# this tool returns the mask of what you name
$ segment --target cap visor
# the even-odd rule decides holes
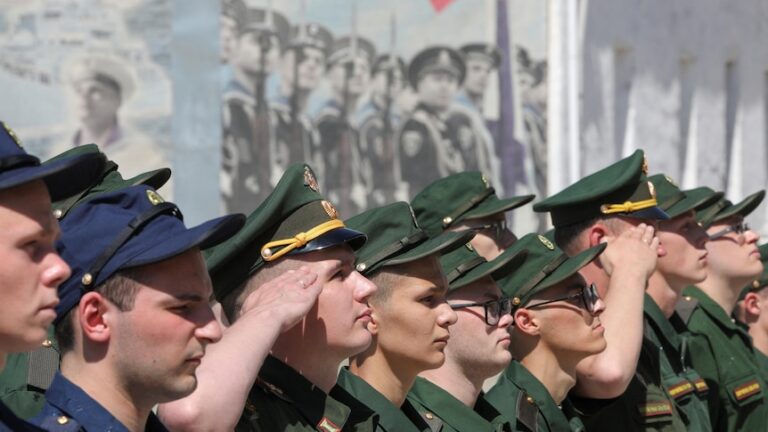
[[[607,248],[607,244],[603,243],[582,252],[568,259],[540,282],[536,287],[535,293],[554,285],[566,279],[577,272],[583,267],[589,263]]]
[[[535,197],[535,195],[525,195],[504,199],[496,199],[498,198],[489,199],[481,203],[475,208],[467,212],[462,219],[473,219],[485,217],[512,210],[522,206],[532,201]]]
[[[457,232],[445,232],[420,244],[407,252],[397,256],[390,260],[386,260],[380,265],[385,266],[402,264],[414,261],[435,254],[440,254],[452,251],[456,248],[465,244],[473,238],[476,232],[471,230]]]
[[[140,174],[126,180],[129,185],[147,185],[155,189],[158,189],[168,182],[171,176],[171,168],[162,168],[160,169],[154,170]]]
[[[363,233],[346,227],[334,229],[308,242],[304,247],[298,248],[290,252],[289,255],[294,254],[301,254],[324,249],[343,244],[349,244],[354,251],[363,246],[367,240],[367,236]]]
[[[21,185],[36,180],[43,180],[46,184],[52,201],[58,201],[73,195],[87,188],[101,175],[105,162],[105,158],[102,154],[90,153],[70,157],[36,166],[19,168],[5,172],[0,178],[0,189],[5,189]]]
[[[750,195],[740,202],[725,209],[721,212],[715,215],[713,221],[719,221],[734,215],[738,214],[745,217],[752,213],[760,204],[763,200],[765,196],[765,190],[762,190]]]
[[[490,276],[496,281],[504,278],[523,263],[528,252],[526,249],[519,250],[508,249],[494,259],[480,265],[453,281],[448,289],[452,290],[460,288],[470,284],[486,276]]]
[[[671,219],[681,215],[698,208],[705,207],[722,198],[723,194],[722,192],[713,193],[703,190],[693,190],[691,191],[683,191],[686,196],[684,199],[676,203],[666,210],[666,212]]]
[[[658,220],[667,220],[671,217],[664,211],[656,206],[655,206],[629,213],[619,213],[618,215],[627,217],[643,219]]]

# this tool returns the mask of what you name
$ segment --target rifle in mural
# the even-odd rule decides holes
[[[350,103],[350,80],[354,73],[356,65],[355,61],[357,54],[356,2],[355,0],[351,0],[351,23],[350,46],[350,58],[344,63],[342,100],[339,124],[341,130],[339,134],[339,159],[338,164],[339,186],[340,184],[339,204],[343,211],[349,213],[351,209],[351,202],[350,197],[354,180],[353,174],[352,146],[354,142],[354,132],[349,121]]]
[[[301,0],[301,4],[300,19],[297,28],[296,42],[298,42],[297,46],[293,48],[294,56],[294,61],[292,67],[292,73],[293,77],[291,94],[289,102],[290,107],[291,127],[291,142],[289,146],[296,146],[305,151],[304,139],[300,122],[300,110],[299,103],[300,99],[299,72],[299,66],[304,60],[304,50],[303,46],[305,39],[305,17],[306,5],[305,0]],[[310,155],[304,152],[304,161],[309,162]],[[289,162],[295,162],[290,159]]]
[[[383,117],[382,141],[383,149],[382,164],[386,169],[387,174],[382,180],[382,188],[385,192],[388,201],[394,201],[395,190],[399,176],[399,171],[395,162],[395,155],[396,147],[393,120],[393,107],[395,95],[393,94],[396,68],[399,68],[396,47],[396,18],[395,11],[392,9],[390,23],[390,50],[386,75],[386,82]]]
[[[270,119],[269,108],[266,96],[266,82],[268,78],[267,59],[271,50],[275,48],[272,44],[272,31],[274,27],[273,16],[271,1],[268,0],[265,10],[265,30],[259,33],[258,42],[260,49],[259,70],[255,77],[254,88],[256,103],[253,123],[254,151],[251,156],[258,161],[254,166],[256,170],[255,175],[262,196],[270,187],[270,173],[272,168],[270,164],[271,159],[270,154],[271,149],[270,140]],[[260,203],[252,203],[255,205]]]

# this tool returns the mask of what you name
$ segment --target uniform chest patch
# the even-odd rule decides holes
[[[736,400],[740,401],[761,391],[760,383],[756,380],[752,380],[738,387],[733,390]]]
[[[670,402],[666,401],[656,401],[638,405],[638,410],[641,416],[646,417],[653,417],[672,414],[672,406]]]
[[[337,432],[341,431],[341,428],[331,421],[326,417],[323,417],[317,425],[318,430],[328,432]]]
[[[706,382],[703,378],[697,378],[693,383],[696,389],[699,393],[704,393],[708,392],[709,388]]]
[[[688,394],[694,391],[694,386],[689,381],[685,380],[678,383],[667,388],[668,394],[673,398],[678,398]]]

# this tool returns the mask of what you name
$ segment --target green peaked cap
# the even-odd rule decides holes
[[[467,243],[463,246],[442,255],[440,262],[443,272],[449,284],[449,291],[463,287],[473,283],[489,275],[493,280],[498,280],[507,276],[523,262],[527,253],[526,249],[508,249],[491,261],[487,261],[475,251],[471,244]]]
[[[52,203],[54,215],[57,219],[62,219],[73,208],[80,203],[97,195],[136,185],[147,185],[157,189],[163,186],[170,178],[172,171],[168,168],[161,168],[143,173],[128,179],[124,179],[118,169],[118,164],[108,159],[100,175],[96,178],[92,184],[80,193],[66,199]],[[100,154],[101,152],[96,144],[87,144],[72,148],[51,158],[42,164],[48,164],[66,158],[83,154]]]
[[[219,301],[245,282],[267,262],[274,261],[287,254],[301,254],[347,243],[355,250],[365,243],[366,237],[363,233],[345,227],[333,205],[320,193],[318,183],[313,171],[308,165],[299,163],[289,166],[272,192],[247,218],[245,225],[238,233],[222,243],[205,251],[206,262],[214,287],[214,293]]]
[[[469,171],[448,176],[433,182],[416,195],[411,202],[418,222],[430,236],[434,236],[442,232],[446,229],[464,220],[482,218],[511,210],[521,206],[534,199],[535,195],[527,195],[505,199],[499,199],[486,177],[476,171]]]
[[[737,214],[745,217],[752,213],[760,204],[763,200],[765,196],[765,190],[761,190],[748,196],[743,200],[735,204],[721,196],[721,198],[705,207],[698,210],[697,215],[697,219],[701,225],[706,228],[715,223]]]
[[[722,197],[722,193],[716,193],[710,189],[708,191],[703,188],[699,188],[687,191],[680,190],[676,183],[669,176],[662,174],[657,174],[647,178],[655,187],[658,202],[658,206],[668,214],[670,218],[674,218],[690,211],[707,206]]]
[[[570,258],[566,253],[556,246],[552,240],[544,235],[532,233],[524,236],[516,242],[506,251],[515,250],[528,250],[524,262],[508,276],[498,281],[499,286],[506,296],[513,298],[513,305],[517,307],[524,305],[537,293],[558,283],[568,278],[597,257],[605,248],[607,244],[601,244],[586,250]]]
[[[668,219],[667,214],[657,206],[654,188],[646,178],[647,168],[643,151],[638,149],[632,155],[621,160],[580,180],[561,191],[535,204],[532,209],[537,212],[550,212],[554,227],[565,226],[607,215],[627,216],[648,219]]]
[[[428,235],[422,230],[417,222],[410,205],[405,202],[397,202],[369,210],[346,220],[347,226],[353,229],[368,233],[368,242],[357,251],[356,270],[365,275],[370,275],[385,266],[403,264],[456,248],[467,242],[474,236],[474,232],[448,232],[430,239]]]

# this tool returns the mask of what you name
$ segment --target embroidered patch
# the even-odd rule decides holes
[[[761,386],[757,380],[752,380],[734,389],[734,395],[737,400],[740,401],[761,391]]]
[[[317,428],[322,431],[331,432],[337,432],[341,431],[341,428],[332,422],[326,417],[323,417],[319,423],[317,424]]]
[[[699,393],[703,393],[708,392],[709,388],[706,382],[703,378],[697,378],[693,383],[696,389]]]
[[[667,388],[667,391],[670,396],[674,398],[678,398],[688,394],[694,391],[694,387],[689,381],[685,380],[677,384],[671,386]]]
[[[338,219],[338,212],[336,208],[328,201],[322,199],[321,204],[322,206],[328,215],[331,219]]]
[[[643,404],[639,404],[638,407],[639,413],[644,417],[653,417],[663,415],[668,415],[672,414],[672,406],[670,402],[666,401],[661,401],[657,402],[650,402]]]

